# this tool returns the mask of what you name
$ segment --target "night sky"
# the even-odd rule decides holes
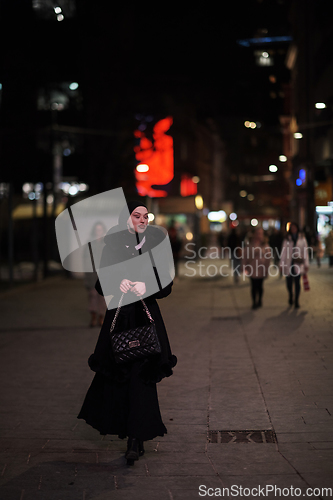
[[[260,120],[269,125],[277,125],[282,100],[269,98],[270,85],[268,78],[271,71],[279,71],[278,86],[289,78],[284,63],[285,53],[276,57],[276,66],[272,69],[256,67],[252,47],[239,46],[237,40],[263,36],[289,35],[288,14],[290,0],[239,0],[234,2],[177,4],[159,3],[152,7],[138,2],[121,3],[83,0],[76,2],[76,17],[59,22],[38,20],[28,1],[22,0],[18,3],[2,0],[2,27],[10,28],[11,37],[6,38],[2,29],[2,53],[0,65],[0,77],[3,83],[2,123],[20,136],[22,156],[18,150],[11,156],[2,149],[8,161],[17,172],[36,169],[36,163],[28,160],[34,155],[29,134],[33,128],[41,125],[41,119],[32,113],[36,98],[36,89],[53,81],[79,81],[85,98],[83,111],[72,115],[67,112],[61,114],[61,123],[119,131],[120,127],[131,127],[136,113],[164,112],[160,95],[171,93],[180,104],[191,103],[199,119],[213,117],[224,126],[228,118]]]

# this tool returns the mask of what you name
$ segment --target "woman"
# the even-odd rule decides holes
[[[262,228],[256,228],[252,237],[251,238],[249,243],[245,249],[242,264],[243,271],[250,277],[251,285],[252,309],[256,309],[262,306],[263,286],[263,280],[267,277],[271,258],[271,249],[268,245],[264,236],[264,232]]]
[[[294,305],[295,308],[299,308],[300,280],[301,275],[307,273],[309,268],[309,261],[307,240],[305,238],[302,233],[299,232],[299,227],[297,223],[292,222],[286,237],[283,243],[280,261],[280,267],[282,275],[286,277],[286,283],[289,294],[289,305]]]
[[[165,434],[167,430],[161,419],[156,384],[164,378],[173,374],[172,370],[178,359],[172,354],[164,324],[156,299],[166,297],[171,293],[172,283],[170,276],[162,276],[169,270],[152,268],[156,277],[154,285],[147,269],[147,262],[154,262],[151,251],[164,241],[166,236],[159,228],[148,226],[148,208],[140,202],[128,202],[120,214],[118,225],[110,230],[104,238],[105,246],[102,256],[96,289],[102,295],[103,271],[113,266],[112,309],[108,309],[94,352],[88,360],[89,366],[96,374],[89,389],[78,417],[83,419],[103,435],[114,434],[122,438],[128,437],[126,456],[128,465],[132,465],[144,452],[143,442]],[[143,298],[154,321],[161,346],[161,354],[121,364],[115,363],[110,340],[110,327],[122,294],[127,298],[127,303],[121,307],[114,332],[120,332],[146,323],[147,319],[140,299]],[[110,290],[103,284],[104,295],[110,295]],[[139,256],[143,257],[138,260],[132,260]],[[164,288],[160,283],[168,283]],[[156,280],[159,286],[156,292]]]

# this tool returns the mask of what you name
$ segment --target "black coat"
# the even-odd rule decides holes
[[[156,387],[156,383],[173,374],[172,370],[178,359],[172,354],[163,320],[156,300],[167,296],[171,293],[172,283],[170,277],[163,276],[169,267],[158,266],[160,273],[155,270],[161,283],[169,283],[151,296],[148,289],[144,300],[154,320],[161,347],[161,354],[147,358],[122,364],[115,363],[111,347],[110,328],[121,294],[117,289],[126,272],[126,262],[133,257],[133,250],[137,242],[127,230],[118,232],[111,230],[105,238],[106,246],[102,256],[102,268],[116,263],[121,264],[113,276],[116,281],[115,296],[107,311],[95,349],[88,361],[90,368],[96,372],[77,418],[83,419],[102,434],[116,434],[121,438],[132,436],[142,440],[149,440],[165,434],[167,430],[161,418]],[[141,302],[137,297],[133,295],[135,302],[128,304],[121,308],[114,332],[142,324],[148,321]],[[140,253],[148,253],[163,241],[163,232],[148,226],[145,232],[146,240]],[[136,276],[124,276],[132,281],[144,281],[143,266],[134,267]],[[103,294],[99,280],[95,285],[98,293]]]
[[[127,263],[131,259],[145,253],[151,255],[151,250],[157,247],[167,236],[159,229],[149,226],[140,238],[146,237],[146,241],[140,250],[134,250],[137,243],[137,235],[131,233],[127,230],[121,230],[117,227],[110,230],[104,239],[106,245],[103,251],[100,267],[101,271],[111,265],[117,264],[117,271],[114,275],[113,297],[106,314],[94,352],[88,360],[89,365],[92,370],[103,374],[110,379],[121,381],[127,378],[131,370],[131,363],[119,364],[115,363],[111,347],[110,334],[110,329],[120,297],[122,293],[119,288],[120,283],[125,277],[133,281],[145,281],[145,271],[144,266],[137,266],[135,270],[131,269],[131,273],[136,273],[126,276]],[[170,283],[164,287],[160,286],[158,291],[152,294],[149,285],[143,298],[155,322],[156,329],[161,345],[161,354],[144,359],[140,363],[140,377],[147,383],[157,383],[165,377],[172,375],[172,368],[176,365],[177,359],[171,352],[169,341],[163,320],[156,299],[167,297],[171,292],[173,283],[170,276],[165,276],[168,272],[168,265],[158,271],[151,264],[151,271],[157,275],[157,283]],[[126,292],[136,301],[122,307],[119,314],[114,332],[123,330],[144,324],[148,322],[141,300],[131,292]],[[96,290],[103,295],[103,291],[99,279],[96,284]],[[155,281],[154,291],[157,286]]]

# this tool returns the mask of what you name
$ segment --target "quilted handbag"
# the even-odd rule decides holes
[[[114,318],[110,328],[111,341],[115,362],[119,364],[161,353],[161,346],[157,334],[154,321],[144,301],[141,299],[146,313],[149,320],[149,324],[132,328],[131,329],[119,332],[113,332],[121,306],[124,294],[123,294],[121,298]]]

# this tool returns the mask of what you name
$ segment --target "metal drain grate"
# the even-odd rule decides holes
[[[277,443],[276,433],[272,430],[212,430],[208,432],[208,441],[211,443],[219,443],[223,444],[232,443]]]

